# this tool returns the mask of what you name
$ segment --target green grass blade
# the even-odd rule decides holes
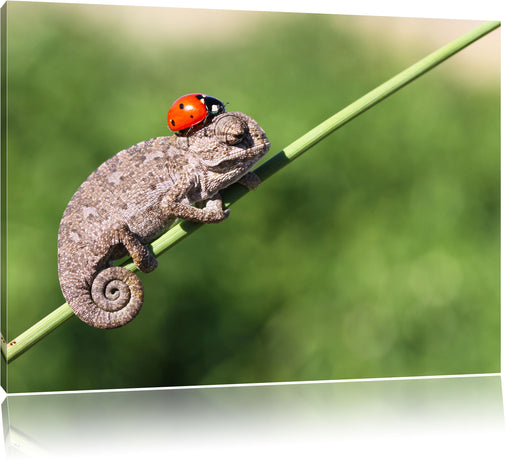
[[[11,361],[26,351],[55,329],[73,316],[74,314],[69,305],[63,304],[23,333],[7,344],[6,349],[6,356],[7,362]]]

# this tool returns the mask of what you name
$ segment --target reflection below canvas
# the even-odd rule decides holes
[[[447,461],[451,454],[456,459],[489,458],[493,453],[500,454],[504,440],[504,424],[500,376],[489,376],[428,379],[368,381],[175,389],[114,392],[9,396],[2,405],[7,460],[17,460],[19,456],[34,456],[38,460],[47,457],[52,460],[69,457],[100,460],[128,456],[207,456],[211,459],[233,456],[243,460],[264,457],[271,452],[274,456],[295,454],[317,456],[334,453],[340,456],[354,455],[362,457],[391,455],[399,459],[427,460],[432,457]]]

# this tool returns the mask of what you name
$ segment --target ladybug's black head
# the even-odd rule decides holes
[[[204,99],[204,104],[207,110],[208,114],[208,116],[214,116],[225,112],[225,105],[221,101],[216,98],[209,96],[205,96]]]

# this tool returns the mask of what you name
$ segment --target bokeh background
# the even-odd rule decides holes
[[[334,133],[238,203],[225,223],[206,226],[161,257],[157,272],[141,276],[145,289],[145,305],[135,322],[115,331],[97,331],[74,317],[8,366],[8,392],[287,381],[498,372],[500,365],[500,134],[499,30],[494,32]],[[334,113],[427,54],[477,26],[478,22],[279,13],[218,11],[9,2],[8,9],[8,336],[11,340],[64,302],[57,279],[56,238],[61,215],[75,190],[93,169],[113,154],[141,140],[169,134],[165,117],[170,103],[183,94],[202,91],[229,103],[228,110],[247,112],[264,127],[273,146],[269,157]]]

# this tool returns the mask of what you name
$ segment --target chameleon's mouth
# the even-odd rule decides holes
[[[247,160],[252,160],[254,164],[266,155],[270,148],[270,142],[267,140],[259,140],[259,143],[247,148],[241,147],[228,156],[218,159],[201,159],[201,163],[211,170],[220,170],[225,171],[231,169],[241,163],[247,164]]]

